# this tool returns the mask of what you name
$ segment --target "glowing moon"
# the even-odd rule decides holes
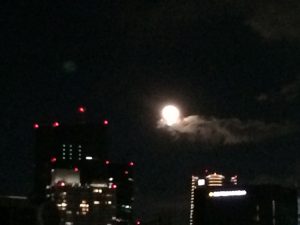
[[[163,122],[169,126],[171,126],[178,122],[179,122],[180,113],[177,107],[176,107],[172,105],[166,105],[162,110],[162,116]]]

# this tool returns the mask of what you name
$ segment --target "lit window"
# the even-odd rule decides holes
[[[198,186],[204,186],[205,184],[205,179],[199,179],[198,182]]]
[[[96,193],[102,193],[102,189],[94,189],[93,192]]]
[[[73,225],[73,222],[65,222],[65,225]]]
[[[109,181],[113,181],[113,177],[111,177],[110,176]]]
[[[234,190],[230,191],[221,191],[209,192],[209,197],[221,197],[236,196],[243,196],[247,194],[248,193],[244,190]]]
[[[107,201],[107,204],[110,205],[112,204],[112,201]]]
[[[99,205],[101,203],[98,201],[94,201],[94,205]]]
[[[86,156],[86,158],[85,156],[86,160],[92,160],[94,158],[91,156]]]

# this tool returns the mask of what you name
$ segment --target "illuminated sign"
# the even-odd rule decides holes
[[[209,192],[209,197],[223,197],[238,196],[243,196],[247,194],[248,193],[244,190],[233,190],[229,191],[219,191]]]
[[[198,186],[204,186],[205,184],[205,179],[198,179]]]

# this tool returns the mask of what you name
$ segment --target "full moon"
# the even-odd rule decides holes
[[[172,105],[166,105],[162,110],[162,116],[163,122],[169,126],[171,126],[178,122],[179,122],[180,113],[177,107],[176,107]]]

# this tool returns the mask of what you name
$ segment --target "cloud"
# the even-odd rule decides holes
[[[185,27],[192,26],[198,23],[219,21],[225,15],[240,15],[241,20],[244,20],[245,24],[248,25],[266,39],[278,39],[299,40],[300,36],[300,1],[296,0],[276,0],[278,1],[266,0],[238,1],[234,0],[216,1],[205,0],[200,2],[198,1],[174,1],[163,1],[150,8],[144,15],[150,26],[152,28],[156,31],[159,29],[171,31],[172,27],[176,30],[181,30],[181,26]]]
[[[270,39],[300,39],[300,16],[299,12],[300,8],[300,2],[295,0],[279,0],[277,1],[265,0],[263,1],[256,1],[249,3],[250,8],[252,4],[252,12],[249,14],[247,23],[255,30],[259,32],[263,37]]]
[[[299,97],[300,85],[300,76],[298,76],[292,81],[281,86],[279,90],[279,91],[276,92],[262,93],[256,97],[257,101],[262,102],[268,102],[266,101],[277,102],[283,101],[290,102],[294,101]]]
[[[171,126],[167,126],[162,123],[162,121],[159,121],[158,128],[167,129],[174,137],[178,138],[185,135],[192,140],[205,143],[212,144],[229,145],[252,142],[258,142],[265,139],[273,138],[285,135],[290,133],[294,131],[295,127],[287,123],[283,124],[275,123],[266,123],[261,121],[253,120],[245,122],[235,118],[229,119],[206,118],[197,115],[194,115],[183,118],[181,122],[175,125]]]

